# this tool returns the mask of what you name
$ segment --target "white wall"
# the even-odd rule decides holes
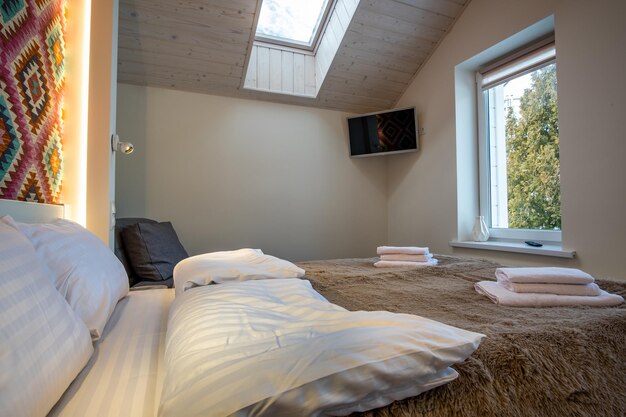
[[[87,127],[88,111],[90,26],[91,16],[89,0],[68,0],[67,6],[71,13],[67,17],[67,29],[65,41],[66,53],[66,79],[64,97],[63,171],[64,169],[62,196],[63,202],[66,206],[65,213],[66,217],[86,226],[86,190],[87,148],[88,144]]]
[[[86,226],[109,246],[113,247],[113,222],[111,216],[111,205],[114,201],[115,165],[110,139],[115,129],[115,88],[117,77],[117,52],[118,0],[92,1],[91,8],[89,86],[88,136],[86,178]]]
[[[114,121],[114,98],[111,91],[115,84],[116,53],[117,23],[118,0],[110,0],[94,2],[87,0],[67,0],[66,83],[64,107],[64,128],[63,147],[64,173],[62,198],[66,207],[65,216],[86,226],[108,244],[111,230],[109,212],[115,173],[110,148],[110,130]]]
[[[619,0],[586,1],[582,0],[473,0],[397,105],[416,106],[421,124],[425,129],[420,152],[381,159],[349,160],[343,113],[124,85],[119,85],[118,130],[124,139],[134,141],[137,149],[129,158],[117,156],[117,203],[119,216],[144,216],[173,221],[186,247],[193,253],[255,245],[277,255],[293,259],[331,258],[373,255],[373,248],[382,241],[392,244],[427,244],[436,252],[487,257],[512,265],[537,264],[579,266],[597,275],[626,279],[622,261],[626,223],[626,194],[623,183],[626,178],[626,142],[620,122],[626,112],[626,56],[623,49],[626,38],[626,2]],[[563,245],[578,252],[574,260],[451,248],[447,242],[468,233],[478,208],[477,193],[475,130],[456,127],[470,124],[474,116],[462,110],[476,106],[455,101],[455,93],[473,100],[462,87],[463,73],[455,79],[455,68],[481,52],[551,15],[555,16],[560,113]]]
[[[421,71],[399,102],[397,106],[416,106],[427,135],[421,137],[422,149],[418,157],[408,155],[395,158],[388,164],[388,237],[391,244],[424,243],[439,253],[453,253],[493,258],[509,264],[556,264],[581,267],[595,274],[626,279],[626,271],[622,260],[626,247],[624,236],[626,229],[626,197],[624,182],[626,175],[626,140],[622,121],[626,110],[626,56],[623,46],[626,42],[626,3],[622,0],[602,0],[591,2],[584,0],[473,0],[454,27]],[[476,137],[476,132],[459,131],[457,121],[467,119],[467,114],[455,114],[455,67],[477,54],[550,15],[555,15],[561,164],[563,242],[565,247],[577,250],[577,258],[571,261],[542,257],[450,248],[448,242],[465,232],[477,208],[477,201],[465,197],[475,191],[476,177],[470,179],[476,148],[466,141]],[[456,196],[467,199],[460,203]],[[457,172],[457,161],[462,171]]]
[[[345,114],[333,111],[118,84],[118,131],[123,140],[133,141],[136,151],[130,156],[117,155],[116,197],[118,217],[143,216],[163,221],[172,221],[184,245],[191,254],[244,247],[258,247],[271,254],[293,260],[373,256],[376,246],[387,241],[386,166],[383,158],[349,159]]]

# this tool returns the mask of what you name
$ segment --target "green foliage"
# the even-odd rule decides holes
[[[526,90],[521,98],[519,118],[510,107],[506,119],[508,199],[509,228],[540,229],[561,229],[559,142],[557,96],[556,64],[552,64],[532,74],[532,87]]]

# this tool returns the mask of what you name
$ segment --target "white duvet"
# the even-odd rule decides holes
[[[177,297],[170,310],[165,357],[166,374],[159,412],[160,417],[211,416],[293,416],[344,415],[386,405],[390,402],[411,396],[453,380],[458,374],[448,366],[466,359],[477,347],[484,336],[416,316],[383,312],[351,312],[330,303],[312,289],[308,281],[297,279],[273,279],[241,282],[192,288]]]

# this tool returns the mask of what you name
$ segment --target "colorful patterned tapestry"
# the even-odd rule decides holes
[[[65,64],[65,0],[0,0],[0,198],[50,203],[61,203],[63,164],[62,146],[63,128],[62,114]]]

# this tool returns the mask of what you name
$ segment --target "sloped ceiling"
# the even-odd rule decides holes
[[[281,102],[360,113],[392,108],[410,83],[419,69],[453,25],[470,0],[361,0],[316,99],[280,95],[242,89],[246,60],[254,35],[255,16],[259,2],[255,0],[120,0],[118,82],[168,88],[210,94]]]

